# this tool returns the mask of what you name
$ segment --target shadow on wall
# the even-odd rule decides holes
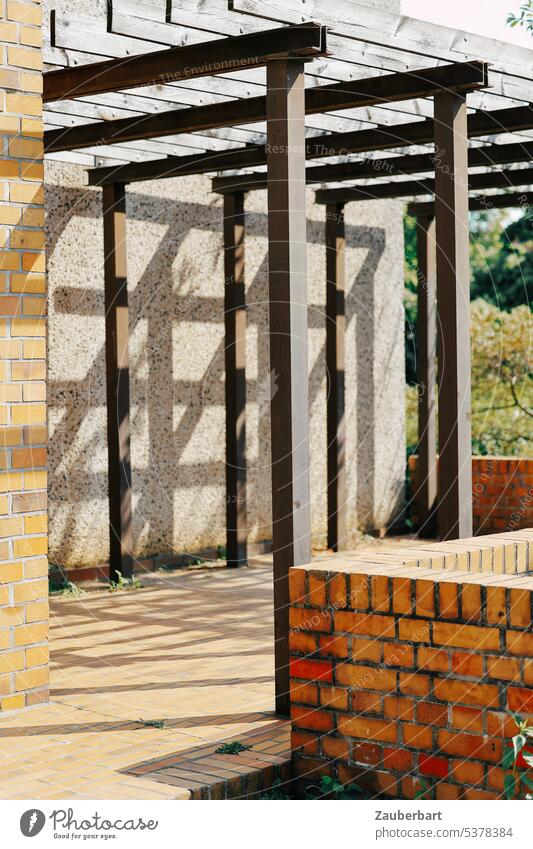
[[[163,553],[181,554],[225,542],[224,387],[222,232],[221,207],[132,192],[128,194],[127,212],[134,239],[128,229],[128,253],[138,254],[134,285],[130,285],[130,379],[135,556],[140,557]],[[50,475],[51,561],[66,567],[104,562],[108,553],[106,526],[107,471],[106,467],[103,260],[100,191],[52,185],[47,186],[47,246],[50,275],[51,372],[48,387],[50,418]],[[258,407],[247,434],[248,444],[256,446],[249,460],[249,520],[252,540],[270,538],[269,397],[262,387],[269,374],[266,233],[266,214],[252,211],[246,215],[247,276],[248,329],[247,352],[256,359],[247,376],[247,403]],[[386,244],[384,227],[346,226],[347,244],[366,250],[366,258],[353,278],[347,266],[347,325],[356,337],[357,387],[364,387],[364,403],[357,403],[357,493],[348,493],[359,515],[371,527],[375,497],[374,396],[377,387],[373,351],[374,320],[374,278]],[[79,239],[78,283],[71,285],[60,247],[63,234],[77,219],[90,220],[90,240]],[[324,338],[310,371],[310,410],[326,380]],[[309,306],[310,331],[325,329],[323,302]],[[308,243],[324,245],[324,223],[308,220]],[[181,249],[193,229],[201,234],[195,255]],[[214,414],[200,445],[197,437],[206,413]],[[326,525],[326,515],[320,517],[314,538]],[[325,453],[326,409],[321,414]],[[198,284],[200,267],[206,279]],[[75,368],[83,358],[87,368]]]

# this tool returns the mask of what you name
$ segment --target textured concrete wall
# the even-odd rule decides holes
[[[131,337],[132,452],[136,555],[194,551],[200,547],[224,542],[223,274],[221,199],[209,193],[210,180],[204,176],[133,185],[128,191],[128,237]],[[65,566],[102,562],[107,556],[106,454],[102,219],[100,190],[82,188],[84,173],[74,166],[48,162],[46,176],[47,233],[50,300],[49,384],[51,560]],[[350,527],[375,527],[389,519],[400,496],[404,472],[402,268],[403,241],[400,204],[375,202],[347,207],[347,452]],[[269,377],[267,322],[267,258],[265,193],[250,194],[246,202],[246,271],[248,310],[247,412],[249,471],[248,509],[252,540],[270,538]],[[315,542],[323,541],[326,529],[325,478],[326,473],[325,297],[324,208],[315,206],[309,193],[309,260],[310,392],[313,530]]]
[[[128,190],[128,226],[134,535],[137,555],[189,552],[225,541],[222,203],[209,192],[210,178],[196,177],[133,185]],[[67,566],[104,562],[108,556],[103,284],[103,245],[100,191],[86,188],[82,168],[47,162],[46,190],[50,315],[50,531],[51,561]],[[390,518],[401,495],[404,477],[402,264],[403,248],[400,203],[354,204],[347,209],[347,454],[351,528],[379,526]],[[270,539],[269,398],[270,387],[267,318],[266,193],[251,194],[246,201],[246,279],[248,304],[247,431],[249,465],[248,512],[252,540]],[[324,209],[314,206],[309,192],[309,262],[310,382],[312,517],[315,542],[324,542],[326,530],[326,430]],[[82,14],[105,14],[105,2],[46,0],[44,6]]]

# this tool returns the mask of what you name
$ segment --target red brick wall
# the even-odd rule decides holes
[[[507,530],[512,531],[533,526],[533,459],[475,456],[472,460],[473,494],[473,508],[474,530],[485,534]],[[410,471],[415,474],[417,457],[413,456],[409,460]]]
[[[381,554],[365,559],[293,568],[290,573],[291,597],[290,618],[292,743],[296,773],[302,783],[323,774],[332,775],[344,783],[354,781],[367,787],[369,792],[412,799],[423,778],[428,785],[430,799],[474,799],[501,798],[503,785],[502,746],[516,730],[509,711],[533,715],[533,653],[532,614],[533,576],[425,568],[431,563],[426,549],[421,549],[418,565],[402,565],[400,557]],[[505,558],[515,562],[533,569],[533,530],[505,535]],[[505,560],[499,536],[478,538],[484,549],[493,549],[493,562]],[[413,563],[412,551],[403,562]]]

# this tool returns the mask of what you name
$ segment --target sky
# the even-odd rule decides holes
[[[518,26],[512,28],[505,24],[508,12],[518,13],[523,0],[444,0],[402,0],[401,7],[402,13],[408,16],[483,35],[533,49],[533,34]]]

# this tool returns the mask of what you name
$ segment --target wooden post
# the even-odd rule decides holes
[[[415,502],[418,516],[418,528],[420,533],[432,536],[436,533],[437,465],[437,337],[435,221],[434,216],[421,216],[416,221],[418,268],[418,312],[416,332],[417,340],[418,425],[418,460],[416,474]]]
[[[273,531],[276,711],[281,714],[289,714],[288,621],[288,571],[291,566],[307,563],[311,560],[310,526],[307,307],[306,256],[304,64],[298,59],[281,59],[270,62],[267,67],[267,143],[270,333],[272,508]]]
[[[328,517],[328,548],[337,551],[345,548],[346,531],[345,409],[345,246],[344,203],[326,204],[326,364],[328,388],[327,407],[327,491]]]
[[[133,575],[130,443],[128,332],[127,271],[125,189],[124,184],[117,183],[103,186],[104,263],[105,303],[107,412],[109,511],[110,533],[110,580],[116,581],[119,573],[125,578]]]
[[[246,401],[245,352],[246,342],[245,338],[246,326],[244,275],[244,193],[224,193],[224,270],[225,274],[224,297],[225,337],[225,389],[226,411],[226,513],[227,562],[229,566],[239,566],[247,561],[246,477],[245,417]]]
[[[439,373],[439,471],[438,524],[441,540],[472,536],[472,515],[470,343],[469,280],[469,229],[468,216],[467,113],[465,96],[444,91],[434,97],[435,153],[435,203],[437,262],[438,367]]]

